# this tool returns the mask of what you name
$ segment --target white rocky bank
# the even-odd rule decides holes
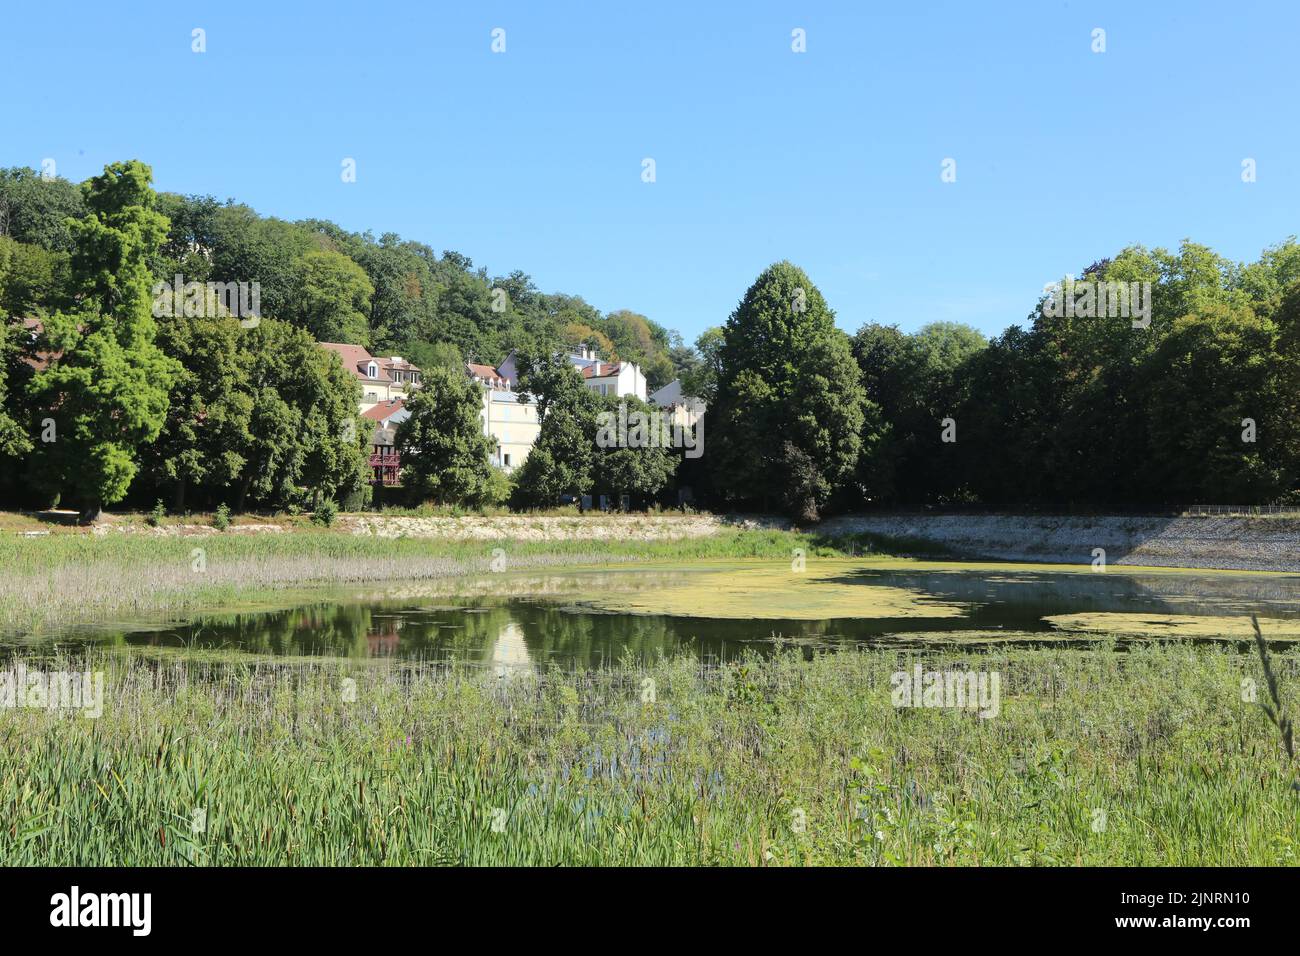
[[[1211,516],[1203,517],[942,515],[894,515],[890,516],[845,516],[828,520],[817,530],[830,536],[860,532],[931,541],[964,556],[1026,561],[1092,564],[1094,548],[1105,548],[1107,564],[1250,570],[1300,571],[1300,518],[1272,516],[1246,517]]]

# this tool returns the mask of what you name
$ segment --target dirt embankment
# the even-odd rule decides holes
[[[1096,548],[1104,549],[1107,564],[1246,570],[1300,571],[1300,518],[1279,516],[1142,517],[1128,516],[895,515],[891,516],[843,516],[827,521],[816,530],[831,536],[860,532],[931,542],[962,556],[1045,562],[1091,564]]]
[[[469,540],[559,541],[564,540],[615,540],[668,541],[712,536],[725,528],[748,530],[763,528],[789,528],[789,522],[776,518],[697,515],[591,515],[569,517],[519,515],[443,517],[364,515],[339,516],[338,526],[355,534],[392,538],[410,537]]]
[[[471,515],[457,516],[387,515],[380,513],[339,514],[333,528],[335,532],[383,538],[419,538],[455,541],[490,540],[531,541],[673,541],[713,536],[722,530],[789,529],[792,523],[782,518],[766,516],[723,516],[707,514],[594,514],[567,516],[511,515]],[[130,534],[165,536],[203,537],[221,533],[209,522],[169,522],[153,528],[141,519],[114,516],[89,529],[95,535]],[[306,519],[252,519],[242,516],[234,520],[224,534],[255,535],[325,530]],[[19,534],[49,534],[49,530],[25,530]],[[65,531],[84,531],[79,528],[61,528]]]

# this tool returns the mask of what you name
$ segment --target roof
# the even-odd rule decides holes
[[[506,386],[510,385],[510,380],[496,369],[491,366],[478,363],[466,363],[466,370],[473,377],[490,385],[499,383]]]
[[[420,371],[419,367],[399,356],[392,356],[383,358],[379,360],[382,367],[386,369]]]
[[[383,422],[402,410],[405,402],[401,399],[395,399],[381,402],[362,413],[361,417],[374,421]]]
[[[581,370],[583,378],[608,377],[613,376],[618,374],[621,369],[623,362],[611,364],[607,363],[599,363],[584,367]]]
[[[345,368],[358,377],[366,380],[387,382],[392,381],[385,368],[385,364],[373,356],[362,346],[343,343],[319,342],[321,347],[334,352],[339,355]],[[372,361],[376,362],[378,374],[372,378],[364,369]]]
[[[674,379],[666,385],[652,393],[649,397],[652,403],[662,406],[669,406],[682,400],[683,394],[680,379]]]

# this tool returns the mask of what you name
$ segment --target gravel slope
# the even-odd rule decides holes
[[[1108,564],[1249,570],[1300,571],[1300,518],[1271,516],[1249,517],[1158,517],[1112,516],[899,515],[893,516],[845,516],[829,520],[817,530],[832,535],[863,531],[903,538],[918,538],[935,542],[965,556],[1031,561],[1091,564],[1093,548],[1104,548]]]

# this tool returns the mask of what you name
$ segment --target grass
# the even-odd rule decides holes
[[[0,535],[0,632],[36,633],[41,630],[127,617],[186,614],[203,609],[268,600],[285,589],[325,585],[436,579],[489,571],[496,547],[504,550],[506,564],[511,570],[661,561],[687,562],[706,559],[789,558],[795,548],[804,548],[809,556],[840,553],[793,531],[723,528],[710,536],[652,541],[619,538],[530,541],[497,539],[474,541],[424,538],[384,538],[319,529],[272,535],[213,534],[203,537],[65,534],[34,538]]]
[[[44,709],[0,709],[0,861],[6,865],[206,865],[639,864],[1294,865],[1300,840],[1300,797],[1288,790],[1294,774],[1273,727],[1242,687],[1261,673],[1257,661],[1228,647],[1185,644],[1140,646],[1123,654],[1102,643],[1088,650],[1002,650],[986,653],[850,650],[810,658],[792,651],[715,667],[681,657],[585,671],[506,676],[468,666],[251,660],[95,652],[45,661],[48,667],[105,672],[106,703],[99,719]],[[974,669],[1001,675],[1001,713],[986,720],[967,710],[895,708],[889,677],[917,663],[929,670]],[[1276,681],[1295,674],[1300,657],[1289,651],[1270,658]]]

